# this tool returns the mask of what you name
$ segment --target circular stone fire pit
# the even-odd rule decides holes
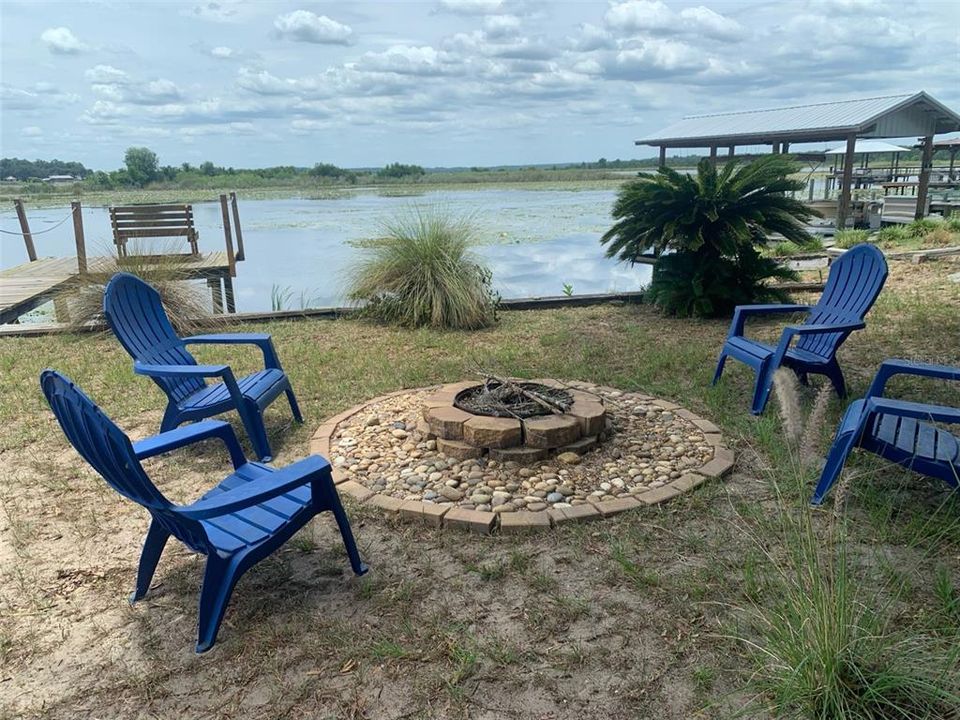
[[[641,506],[660,503],[728,471],[734,460],[715,425],[668,401],[591,384],[538,380],[519,383],[524,393],[507,392],[495,382],[468,382],[396,392],[374,399],[326,421],[314,435],[310,450],[330,458],[339,491],[364,503],[411,520],[487,533],[499,528],[504,533],[548,527],[564,522],[596,519]]]
[[[485,457],[497,462],[513,462],[526,466],[544,460],[550,456],[571,453],[581,455],[595,447],[606,431],[606,410],[600,395],[572,388],[553,380],[539,380],[516,384],[526,395],[506,390],[498,383],[491,384],[461,383],[444,386],[437,392],[427,397],[423,403],[423,415],[426,425],[419,426],[420,432],[435,436],[438,450],[447,456],[460,461]]]

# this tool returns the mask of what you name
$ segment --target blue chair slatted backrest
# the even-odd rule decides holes
[[[210,552],[210,545],[201,524],[197,521],[177,515],[172,510],[172,505],[148,478],[126,434],[101,412],[94,402],[64,376],[52,370],[45,370],[41,375],[41,388],[66,437],[77,451],[118,493],[148,509],[153,517],[169,532],[197,552]]]
[[[819,301],[809,314],[804,324],[833,324],[862,321],[878,297],[888,275],[888,268],[883,253],[875,246],[864,243],[856,246],[847,251],[832,264],[826,285]],[[823,333],[801,336],[796,344],[797,348],[825,358],[831,358],[836,351],[838,344],[847,333]]]
[[[134,360],[148,364],[197,365],[197,362],[173,328],[163,307],[160,295],[154,288],[139,278],[129,273],[118,273],[108,282],[104,296],[104,312],[108,323],[121,344]],[[177,403],[206,386],[206,381],[197,377],[162,377],[152,376],[153,380]]]

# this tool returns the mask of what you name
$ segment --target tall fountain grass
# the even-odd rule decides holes
[[[469,219],[450,215],[440,210],[416,208],[402,215],[383,221],[379,237],[359,243],[360,256],[347,277],[347,294],[351,301],[362,306],[361,312],[368,317],[409,327],[426,326],[451,329],[476,329],[488,326],[495,322],[498,297],[492,290],[491,273],[470,251],[476,240],[476,232]]]
[[[775,499],[767,516],[743,523],[763,558],[763,587],[739,613],[746,623],[737,635],[755,661],[749,683],[755,691],[757,704],[774,717],[859,720],[929,720],[960,717],[960,624],[954,623],[948,628],[906,627],[897,614],[898,601],[911,589],[905,581],[888,580],[880,592],[866,592],[861,581],[870,570],[862,561],[865,550],[851,541],[844,505],[851,477],[848,471],[835,490],[833,513],[811,510],[806,504],[811,490],[809,480],[816,474],[830,390],[824,387],[804,424],[797,384],[790,371],[780,370],[774,385],[789,446],[789,460],[770,473]],[[878,478],[861,475],[856,482],[869,484]],[[955,591],[940,593],[955,600]],[[956,531],[960,526],[956,521],[947,524]]]
[[[162,303],[173,326],[178,333],[189,335],[201,328],[209,328],[218,325],[218,316],[213,315],[209,292],[203,284],[188,279],[189,256],[181,254],[182,243],[168,243],[131,238],[127,244],[127,255],[117,260],[115,271],[133,274],[153,286],[160,294]],[[58,293],[54,303],[68,311],[67,324],[74,330],[103,326],[106,322],[103,312],[103,294],[112,273],[94,272],[86,275],[73,277]]]

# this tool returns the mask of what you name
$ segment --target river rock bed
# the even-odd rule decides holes
[[[443,454],[421,420],[424,400],[435,390],[431,388],[397,394],[374,403],[338,424],[330,437],[330,457],[339,473],[379,494],[396,498],[499,513],[521,510],[536,511],[640,495],[663,486],[710,461],[715,451],[701,430],[688,419],[655,404],[650,396],[587,385],[578,386],[601,397],[608,412],[608,424],[598,447],[582,455],[566,452],[530,467],[484,458],[458,461]]]

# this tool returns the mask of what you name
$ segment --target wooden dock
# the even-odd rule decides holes
[[[76,257],[62,257],[58,258],[41,258],[0,272],[0,324],[13,322],[22,315],[56,298],[65,287],[80,276]],[[185,256],[178,260],[177,268],[184,273],[185,279],[204,279],[212,289],[215,309],[219,299],[221,312],[223,294],[219,291],[221,278],[224,282],[228,304],[232,304],[232,288],[231,267],[227,252],[215,252],[194,256]],[[94,282],[104,282],[114,273],[123,270],[123,263],[118,264],[116,257],[94,257],[87,259],[87,277]]]
[[[71,208],[77,252],[76,257],[38,258],[23,204],[19,199],[14,202],[30,262],[0,272],[0,325],[16,322],[23,315],[50,301],[54,301],[59,322],[68,321],[69,305],[62,293],[81,278],[92,283],[105,284],[112,275],[128,266],[127,241],[132,238],[186,237],[190,252],[176,255],[164,254],[156,258],[175,258],[177,275],[184,280],[205,280],[211,292],[214,313],[236,312],[232,280],[236,275],[236,262],[244,260],[244,249],[236,193],[219,195],[226,252],[199,253],[191,205],[174,204],[110,207],[110,214],[118,256],[87,257],[83,230],[82,213],[79,201],[71,202]],[[136,265],[150,264],[146,256],[139,255]],[[234,249],[234,232],[237,245]]]

